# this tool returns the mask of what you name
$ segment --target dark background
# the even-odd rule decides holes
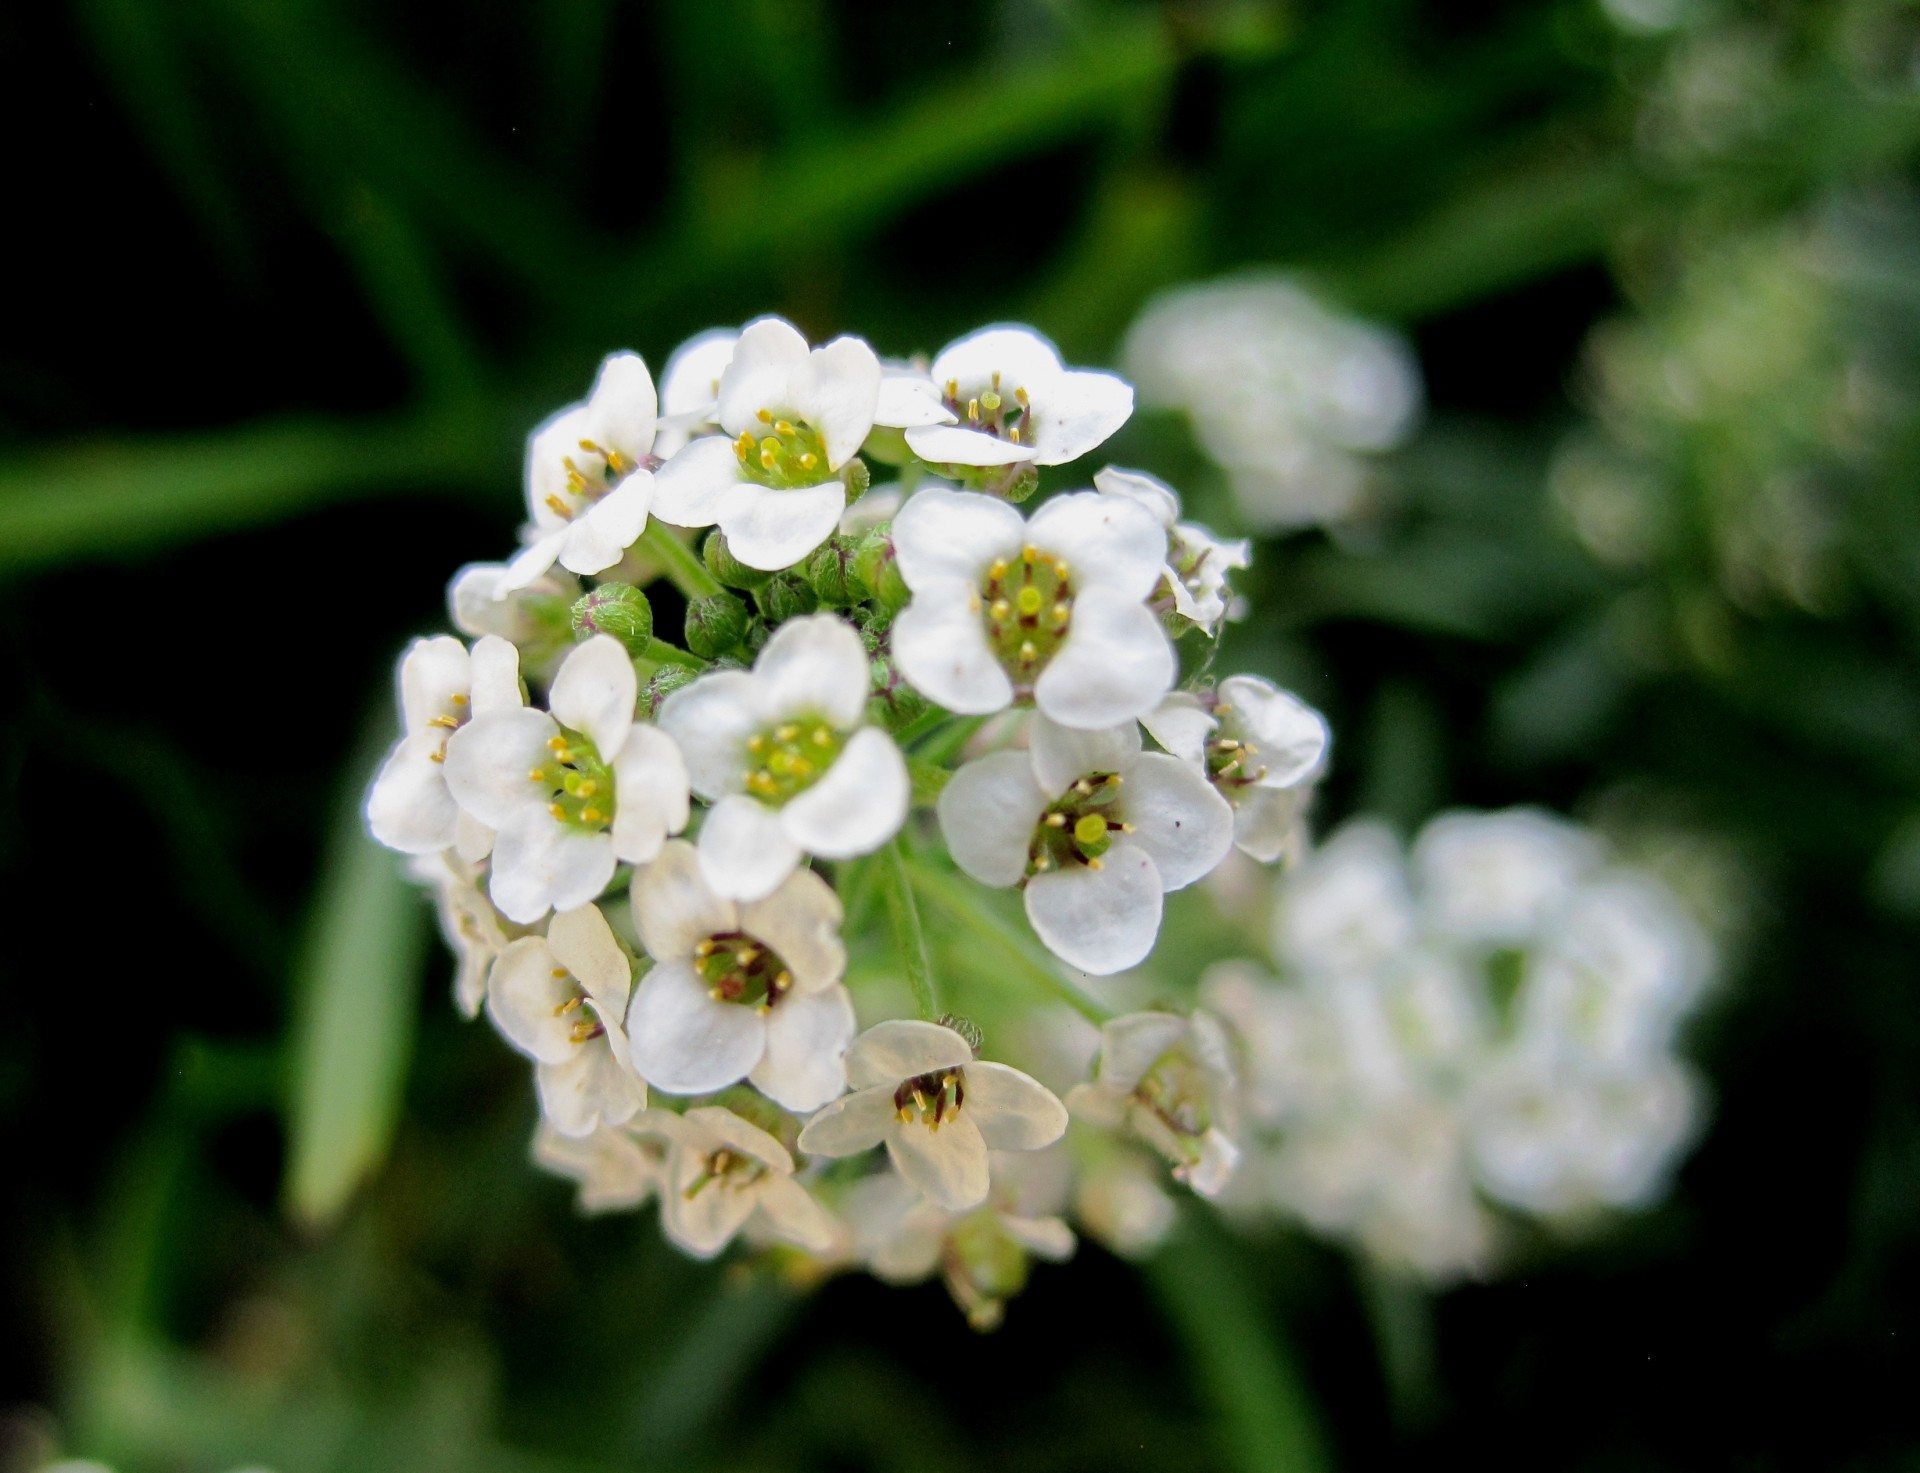
[[[1033,0],[900,6],[712,0],[697,5],[85,0],[0,15],[0,97],[11,199],[0,375],[0,1114],[6,1123],[0,1468],[67,1451],[142,1470],[769,1468],[1275,1466],[1281,1454],[1355,1467],[1439,1456],[1525,1467],[1914,1467],[1920,1193],[1920,671],[1920,206],[1920,16],[1898,4],[1265,4]],[[1087,1246],[1069,1268],[1041,1270],[998,1334],[971,1334],[935,1285],[901,1292],[853,1277],[804,1293],[676,1257],[646,1215],[588,1222],[523,1158],[534,1109],[519,1060],[446,1006],[438,945],[407,947],[385,1021],[399,1099],[370,1102],[365,1186],[318,1209],[282,1185],[329,896],[351,895],[351,808],[390,726],[390,661],[409,633],[441,626],[445,575],[513,545],[521,436],[621,345],[659,362],[683,335],[770,310],[904,354],[1000,317],[1034,322],[1078,362],[1110,362],[1127,322],[1157,287],[1251,265],[1307,272],[1335,301],[1403,328],[1418,347],[1431,407],[1372,528],[1264,544],[1232,655],[1295,681],[1340,733],[1322,823],[1365,809],[1410,826],[1443,805],[1531,802],[1697,836],[1738,880],[1728,979],[1688,1042],[1715,1091],[1715,1123],[1663,1206],[1566,1241],[1533,1240],[1507,1278],[1423,1298],[1294,1233],[1239,1240],[1195,1224],[1175,1266],[1140,1271]],[[1607,566],[1572,536],[1548,469],[1571,440],[1605,444],[1652,479],[1662,532],[1642,556]],[[1734,359],[1785,363],[1683,416],[1652,410],[1594,357],[1599,324],[1675,350],[1738,329]],[[1728,574],[1728,540],[1780,477],[1816,487],[1816,587]],[[1234,512],[1174,421],[1141,415],[1113,456],[1167,470],[1223,531]],[[1193,1304],[1226,1304],[1228,1344]]]

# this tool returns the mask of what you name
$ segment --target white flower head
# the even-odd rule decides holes
[[[544,937],[528,936],[509,944],[495,962],[487,985],[486,1011],[508,1041],[534,1061],[543,1117],[560,1134],[578,1139],[602,1126],[623,1124],[647,1104],[646,1082],[631,1069],[623,1026],[631,982],[631,964],[597,905],[587,905],[555,914]]]
[[[571,642],[571,630],[565,615],[581,593],[580,581],[569,573],[551,568],[524,586],[513,586],[507,563],[473,563],[463,566],[449,582],[446,600],[452,625],[471,638],[494,634],[524,649]]]
[[[792,1155],[770,1134],[726,1108],[700,1105],[681,1115],[659,1110],[646,1111],[635,1123],[637,1129],[667,1142],[666,1187],[661,1194],[663,1227],[671,1239],[692,1256],[706,1260],[719,1254],[740,1230],[752,1225],[779,1239],[811,1251],[823,1251],[834,1244],[837,1229],[831,1216],[794,1177]]]
[[[1151,710],[1172,684],[1176,664],[1172,645],[1149,603],[1167,562],[1167,533],[1148,511],[1125,499],[1087,491],[1052,499],[1027,520],[1013,506],[978,493],[929,488],[908,498],[892,524],[899,571],[913,596],[892,624],[891,653],[905,677],[927,697],[954,712],[983,715],[1030,698],[1044,714],[1065,725],[1092,729],[1131,720]]]
[[[953,1212],[967,1211],[986,1201],[991,1183],[988,1150],[1035,1151],[1058,1141],[1067,1126],[1067,1110],[1051,1092],[1027,1075],[1004,1064],[976,1060],[972,1044],[953,1028],[917,1020],[888,1020],[863,1033],[846,1052],[846,1071],[852,1092],[817,1113],[799,1136],[802,1153],[831,1157],[852,1156],[884,1143],[895,1169],[934,1204]]]
[[[1488,813],[1460,811],[1438,815],[1423,828],[1411,851],[1412,872],[1429,924],[1463,940],[1494,945],[1519,945],[1550,924],[1578,884],[1599,867],[1603,850],[1593,834],[1543,811],[1521,808]]]
[[[581,1213],[592,1214],[633,1209],[643,1203],[665,1183],[665,1148],[657,1139],[641,1136],[622,1126],[602,1125],[583,1137],[564,1135],[544,1120],[536,1132],[532,1148],[533,1161],[550,1172],[573,1180],[578,1186],[577,1204]]]
[[[1288,875],[1275,910],[1275,955],[1286,965],[1307,973],[1324,972],[1339,975],[1366,971],[1410,945],[1416,933],[1416,912],[1399,841],[1389,827],[1373,820],[1350,821]]]
[[[1251,856],[1269,864],[1294,849],[1312,787],[1324,773],[1331,740],[1329,727],[1318,711],[1259,676],[1234,676],[1222,681],[1217,690],[1200,694],[1173,691],[1142,721],[1151,735],[1171,753],[1198,766],[1234,809],[1235,843]]]
[[[526,491],[533,541],[510,562],[500,592],[528,586],[558,563],[581,575],[599,572],[615,564],[645,529],[655,487],[650,469],[658,417],[656,387],[643,359],[631,352],[618,352],[603,360],[589,399],[556,413],[529,436],[526,460]]]
[[[549,909],[568,910],[589,903],[605,889],[619,860],[640,864],[656,856],[668,835],[684,827],[690,814],[686,770],[678,748],[660,729],[634,721],[638,681],[626,649],[610,636],[598,635],[576,646],[555,674],[546,711],[518,705],[477,717],[448,739],[445,763],[447,785],[461,808],[496,831],[489,891],[501,914],[523,925],[537,922]]]
[[[719,893],[741,901],[766,897],[795,867],[804,853],[838,860],[872,852],[897,833],[909,809],[910,787],[905,760],[887,732],[863,723],[871,683],[870,660],[860,636],[847,621],[829,612],[790,619],[773,633],[750,669],[709,673],[669,695],[660,708],[659,724],[687,756],[694,791],[714,804],[699,833],[699,856],[709,884]]]
[[[518,652],[506,639],[482,636],[471,651],[451,635],[415,640],[400,661],[399,682],[404,735],[386,759],[369,792],[365,809],[371,833],[383,844],[406,854],[427,854],[457,847],[464,858],[484,858],[492,841],[484,824],[463,815],[448,786],[445,767],[448,739],[474,718],[520,707]]]
[[[745,1079],[787,1109],[812,1110],[841,1093],[846,1083],[842,1060],[857,1023],[844,985],[845,950],[839,934],[841,903],[822,879],[809,870],[795,870],[764,899],[738,904],[711,889],[691,845],[675,840],[633,878],[631,899],[636,930],[656,964],[637,989],[627,1018],[633,1065],[659,1089],[684,1096],[712,1092]]]
[[[1218,1020],[1203,1011],[1188,1017],[1148,1010],[1113,1019],[1102,1026],[1100,1054],[1094,1081],[1076,1086],[1068,1095],[1067,1105],[1076,1117],[1109,1129],[1127,1128],[1172,1163],[1174,1176],[1205,1197],[1217,1196],[1227,1186],[1240,1160],[1240,1149],[1228,1133],[1234,1078],[1225,1033]]]
[[[1096,473],[1093,480],[1100,493],[1134,501],[1155,516],[1168,534],[1168,554],[1162,582],[1175,614],[1208,634],[1214,633],[1228,614],[1230,603],[1229,572],[1251,566],[1251,545],[1247,539],[1221,540],[1197,523],[1179,521],[1180,503],[1176,493],[1155,477],[1110,466]]]
[[[664,521],[686,527],[720,526],[731,554],[748,567],[772,571],[794,565],[832,535],[845,508],[847,487],[839,475],[874,427],[881,382],[879,359],[863,340],[844,336],[814,350],[790,323],[769,316],[744,328],[718,381],[714,416],[725,435],[692,439],[667,462],[657,478],[654,512]]]
[[[1065,368],[1055,348],[1033,330],[1016,325],[984,328],[947,345],[931,363],[930,377],[952,422],[906,428],[907,443],[917,456],[933,464],[995,466],[1026,462],[1050,466],[1070,462],[1101,444],[1125,423],[1133,408],[1133,388],[1113,374]]]
[[[485,999],[487,979],[495,959],[521,931],[503,919],[487,895],[484,862],[464,859],[453,849],[433,854],[415,856],[409,867],[415,881],[432,888],[440,931],[456,957],[454,996],[459,1012],[469,1019],[477,1016]]]
[[[1134,723],[1099,731],[1076,731],[1039,716],[1032,723],[1029,750],[994,753],[962,766],[942,791],[937,807],[941,826],[957,865],[972,877],[994,887],[1024,885],[1026,914],[1043,943],[1070,965],[1104,976],[1138,964],[1151,950],[1159,930],[1164,893],[1193,884],[1222,861],[1232,844],[1233,812],[1196,767],[1166,754],[1141,752],[1139,728]]]

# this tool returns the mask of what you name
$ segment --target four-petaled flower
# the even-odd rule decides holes
[[[834,1220],[793,1176],[793,1157],[773,1136],[726,1108],[700,1105],[680,1116],[666,1111],[646,1111],[635,1123],[637,1130],[659,1136],[668,1147],[661,1217],[667,1234],[688,1253],[700,1259],[714,1258],[755,1215],[772,1236],[814,1252],[830,1247],[836,1236]]]
[[[1074,1116],[1109,1129],[1129,1128],[1173,1163],[1173,1175],[1204,1196],[1216,1196],[1226,1187],[1240,1160],[1240,1151],[1218,1122],[1230,1102],[1234,1079],[1223,1028],[1205,1011],[1187,1017],[1147,1010],[1113,1019],[1102,1025],[1099,1061],[1094,1082],[1074,1086],[1066,1101]]]
[[[1200,524],[1180,521],[1180,502],[1176,493],[1155,477],[1109,466],[1094,474],[1095,487],[1103,494],[1134,501],[1152,514],[1166,531],[1169,546],[1162,580],[1174,613],[1206,633],[1214,633],[1229,611],[1228,573],[1251,565],[1251,549],[1248,539],[1221,540]]]
[[[915,454],[930,463],[982,467],[1028,462],[1046,466],[1068,463],[1101,444],[1125,423],[1133,410],[1134,392],[1125,381],[1110,373],[1065,368],[1053,346],[1029,328],[1004,326],[980,330],[947,345],[932,362],[929,378],[952,422],[907,428],[906,441]]]

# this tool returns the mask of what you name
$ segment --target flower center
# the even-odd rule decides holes
[[[1207,1072],[1180,1047],[1160,1057],[1135,1088],[1135,1100],[1177,1136],[1192,1139],[1202,1136],[1211,1126],[1211,1085]]]
[[[576,1044],[583,1044],[606,1033],[606,1027],[583,989],[575,980],[567,1000],[554,1009],[555,1016],[578,1015],[572,1025],[570,1040]],[[570,979],[572,975],[564,968],[555,966],[550,973],[555,980]]]
[[[846,742],[846,736],[821,719],[805,719],[776,725],[750,737],[746,744],[749,757],[756,765],[748,771],[744,783],[751,796],[779,807],[820,780],[838,757]]]
[[[1102,867],[1102,858],[1118,836],[1133,832],[1133,826],[1121,820],[1114,807],[1120,796],[1122,776],[1111,772],[1086,774],[1049,806],[1035,829],[1029,848],[1028,876],[1073,865],[1082,865],[1097,870]]]
[[[613,775],[590,738],[562,727],[560,734],[548,740],[549,760],[529,771],[529,779],[540,786],[549,798],[549,811],[555,820],[565,825],[590,832],[601,832],[611,823],[614,811],[615,791]]]
[[[983,433],[1012,444],[1031,444],[1031,399],[1024,386],[1003,391],[1001,374],[996,371],[986,386],[963,393],[957,380],[947,380],[943,400],[946,408],[961,420],[961,427]]]
[[[1268,771],[1264,763],[1257,763],[1258,749],[1254,744],[1227,737],[1217,737],[1208,743],[1206,749],[1206,764],[1209,781],[1218,786],[1237,788],[1258,783]]]
[[[690,1201],[709,1185],[722,1182],[736,1189],[751,1185],[767,1172],[766,1164],[755,1158],[722,1146],[705,1157],[701,1171],[683,1191],[683,1198]]]
[[[448,698],[448,709],[429,719],[427,724],[443,731],[449,736],[467,722],[472,716],[470,698],[465,692],[454,692]],[[437,763],[445,762],[445,745],[446,737],[442,737],[439,748],[430,754],[431,760]]]
[[[904,1124],[919,1122],[936,1131],[942,1122],[957,1117],[963,1105],[965,1097],[964,1074],[960,1068],[927,1073],[904,1081],[894,1092],[894,1103],[897,1119]]]
[[[711,935],[695,946],[695,970],[713,999],[752,1006],[765,1013],[793,987],[793,975],[779,954],[744,932],[730,932]]]
[[[1073,597],[1069,567],[1064,560],[1050,557],[1028,544],[1016,560],[996,559],[989,567],[981,588],[983,621],[991,650],[1019,689],[1025,693],[1066,638],[1070,624]]]
[[[567,485],[565,497],[550,492],[545,499],[549,509],[564,520],[570,520],[607,494],[638,467],[638,463],[616,450],[586,439],[578,441],[578,454],[569,454],[562,459]]]
[[[760,429],[743,431],[733,443],[745,477],[776,490],[815,486],[833,478],[821,434],[805,421],[777,417],[771,410],[758,410]]]

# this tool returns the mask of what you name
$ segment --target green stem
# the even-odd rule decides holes
[[[669,527],[656,519],[651,519],[637,544],[658,561],[663,573],[689,601],[725,591],[695,552],[677,538]]]
[[[952,875],[921,866],[911,870],[912,881],[926,897],[975,936],[991,941],[1012,965],[1095,1024],[1103,1024],[1114,1016],[1111,1010],[1085,994],[1058,973],[1051,961],[1036,956],[1026,938],[1013,931],[993,908],[983,903],[967,883]]]
[[[650,637],[641,658],[651,661],[657,666],[663,664],[673,664],[696,670],[705,670],[709,663],[700,657],[669,642]]]
[[[964,745],[989,719],[983,715],[951,719],[946,725],[935,724],[932,734],[913,752],[915,758],[931,764],[944,764],[957,754]],[[902,733],[902,746],[908,745],[921,734],[909,728],[910,734]]]
[[[923,1019],[934,1021],[939,1015],[926,939],[914,895],[908,864],[900,838],[896,834],[883,851],[884,878],[887,907],[918,1012]]]

